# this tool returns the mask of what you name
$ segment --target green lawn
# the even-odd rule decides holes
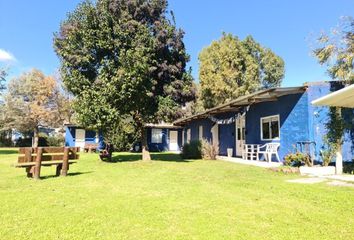
[[[100,162],[96,154],[82,154],[78,164],[72,165],[68,177],[54,177],[55,167],[43,168],[41,180],[37,181],[26,178],[24,169],[17,169],[10,166],[17,158],[17,150],[0,149],[0,239],[8,240],[17,239],[135,239],[354,239],[354,188],[328,186],[324,183],[312,185],[304,185],[284,182],[286,179],[299,177],[295,175],[285,175],[260,168],[219,161],[205,161],[201,160],[189,161],[181,160],[178,155],[168,154],[152,154],[153,161],[146,163],[138,160],[140,155],[124,153],[114,155],[114,163]]]

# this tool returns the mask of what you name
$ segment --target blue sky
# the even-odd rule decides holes
[[[177,25],[185,30],[185,42],[188,53],[192,56],[189,64],[192,68],[194,78],[198,80],[198,55],[202,48],[207,46],[214,40],[219,39],[223,31],[238,35],[241,39],[250,34],[263,45],[270,48],[284,59],[286,66],[286,73],[282,86],[294,86],[303,84],[304,82],[325,80],[329,79],[325,72],[325,68],[320,66],[311,55],[311,45],[313,38],[323,30],[327,31],[338,24],[340,16],[348,16],[354,14],[354,0],[299,0],[295,1],[275,0],[259,1],[253,0],[242,1],[230,0],[169,0],[169,7],[174,11]],[[10,78],[34,67],[43,71],[47,74],[52,74],[56,72],[59,66],[59,61],[53,50],[52,43],[53,33],[59,29],[60,22],[65,19],[66,13],[73,10],[80,1],[76,0],[33,0],[29,1],[17,0],[0,0],[0,66],[8,66],[10,71]]]

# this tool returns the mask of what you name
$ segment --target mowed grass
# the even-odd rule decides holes
[[[0,239],[71,239],[261,239],[354,239],[354,189],[346,187],[335,187],[324,184],[304,185],[286,182],[287,179],[295,178],[300,176],[275,173],[265,169],[220,161],[205,161],[201,160],[185,161],[172,154],[152,154],[153,161],[146,163],[139,160],[141,155],[126,153],[115,153],[113,163],[101,162],[96,154],[82,154],[79,163],[71,166],[68,177],[54,177],[55,167],[43,168],[41,180],[37,181],[26,178],[24,169],[17,169],[10,166],[17,160],[17,150],[0,149]]]

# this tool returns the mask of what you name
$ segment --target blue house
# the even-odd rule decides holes
[[[180,151],[182,144],[182,128],[171,124],[162,123],[162,124],[146,124],[147,140],[148,146],[150,151],[158,152],[165,151]],[[99,143],[99,149],[104,149],[105,145],[104,142],[103,135],[93,130],[89,130],[77,125],[72,125],[68,124],[70,125],[65,125],[66,130],[65,135],[65,146],[74,147],[79,147],[83,148],[87,143]],[[133,149],[136,151],[140,151],[140,145],[137,149]]]
[[[329,107],[316,107],[310,104],[312,101],[331,92],[344,87],[343,82],[326,82],[308,83],[300,87],[273,88],[262,90],[236,99],[225,104],[223,104],[196,115],[175,121],[175,125],[183,127],[183,143],[204,138],[219,145],[219,155],[227,155],[227,149],[231,149],[233,157],[241,157],[244,144],[263,144],[273,142],[280,143],[279,154],[281,160],[289,153],[294,152],[297,145],[308,143],[312,147],[315,160],[321,161],[319,151],[325,147],[323,139],[327,132],[326,124],[329,120]],[[343,148],[342,147],[343,160],[348,161],[352,161],[354,154],[354,129],[348,128],[345,132]],[[354,121],[353,109],[344,109],[343,115],[346,121]]]
[[[102,149],[104,148],[104,143],[102,134],[98,133],[97,132],[93,130],[89,130],[77,125],[70,124],[66,124],[68,125],[65,125],[65,146],[70,147],[79,147],[82,149],[84,148],[85,144],[90,143],[97,143],[99,147],[97,148]]]
[[[154,152],[169,151],[180,151],[182,146],[182,127],[177,126],[170,124],[160,123],[162,124],[148,124],[146,125],[147,137],[147,142],[149,150]]]

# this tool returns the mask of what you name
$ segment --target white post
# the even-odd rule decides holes
[[[342,174],[343,170],[343,166],[342,151],[341,153],[342,148],[341,145],[338,149],[338,151],[336,153],[336,174],[338,175]]]
[[[336,151],[336,174],[339,175],[343,173],[343,166],[342,151],[342,147],[341,143],[342,137],[337,141],[339,141],[337,153]],[[338,107],[336,109],[338,116],[341,117],[341,109],[342,108]]]

